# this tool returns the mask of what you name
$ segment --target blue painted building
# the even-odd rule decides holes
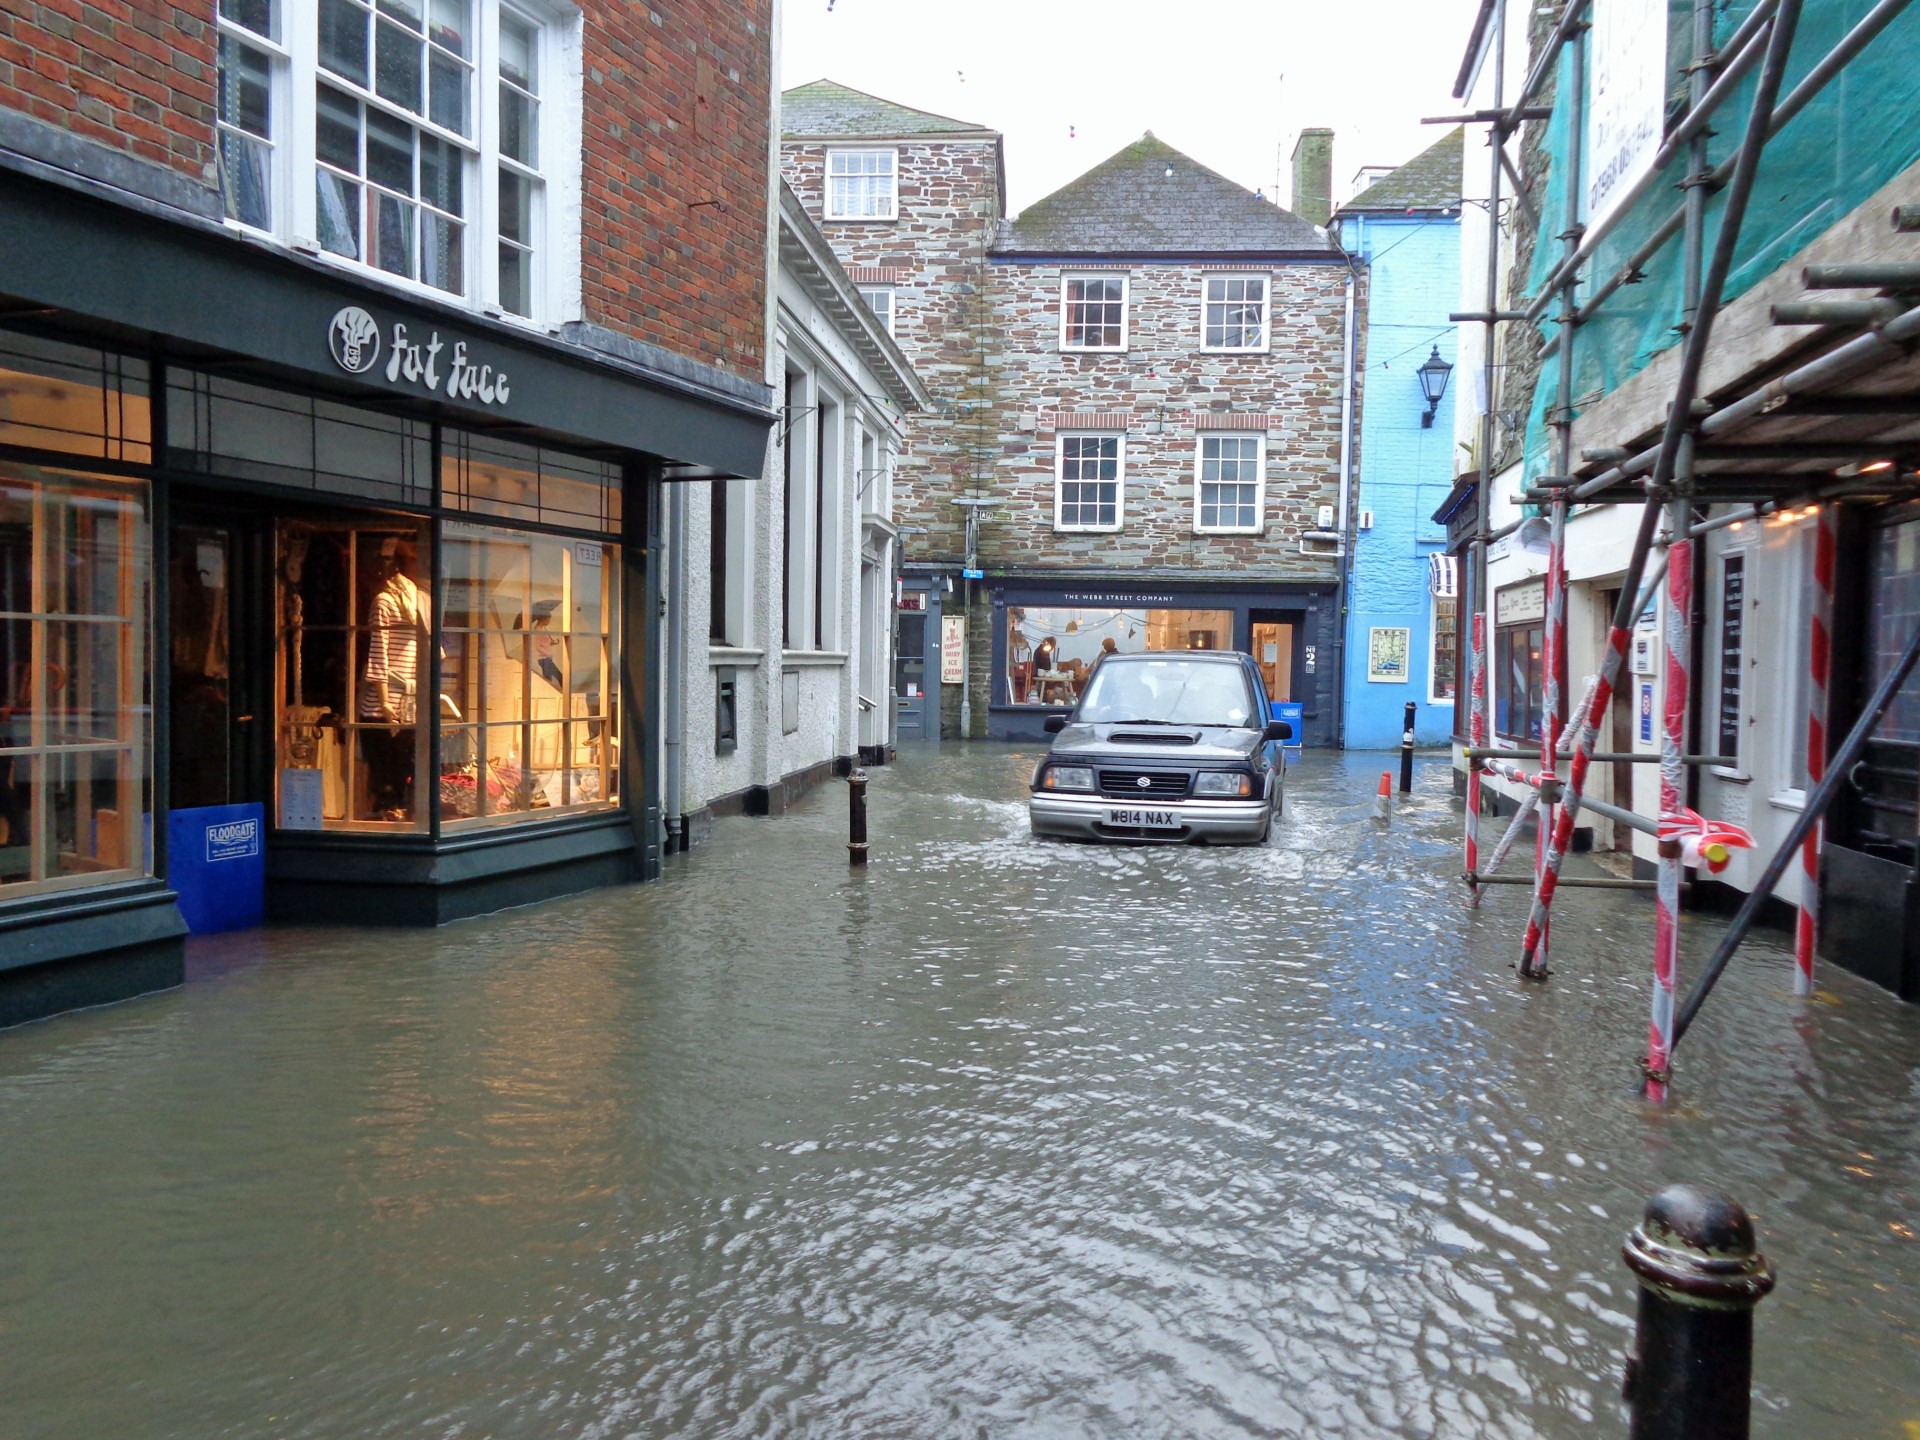
[[[1348,590],[1344,739],[1348,749],[1399,747],[1406,701],[1415,701],[1417,743],[1443,745],[1453,733],[1458,620],[1445,553],[1445,528],[1431,519],[1450,491],[1456,469],[1451,385],[1432,424],[1418,371],[1433,357],[1452,365],[1455,331],[1447,316],[1460,308],[1459,218],[1463,134],[1457,129],[1420,155],[1375,181],[1334,213],[1342,244],[1368,271],[1356,527]]]

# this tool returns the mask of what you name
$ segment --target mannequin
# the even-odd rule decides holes
[[[417,543],[411,536],[394,536],[382,542],[380,557],[382,582],[367,616],[368,646],[358,705],[362,750],[368,773],[368,800],[371,818],[394,821],[413,819],[415,733],[418,717],[419,656],[430,625],[428,599],[412,576],[417,567]]]

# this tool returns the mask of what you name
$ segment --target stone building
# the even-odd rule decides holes
[[[1000,136],[985,128],[918,112],[822,80],[784,95],[784,170],[860,283],[886,288],[897,337],[936,400],[933,419],[911,424],[898,495],[906,558],[900,669],[895,688],[903,738],[934,723],[926,692],[937,688],[942,734],[1037,738],[1045,713],[1071,701],[1087,669],[1106,649],[1247,648],[1263,661],[1274,697],[1303,704],[1307,743],[1335,741],[1341,571],[1351,475],[1359,278],[1327,234],[1147,135],[1016,218],[1005,219]],[[912,674],[911,638],[923,633],[927,649]],[[963,643],[947,619],[966,611]]]
[[[665,6],[527,1],[121,0],[107,7],[0,0],[0,1024],[178,982],[185,930],[242,926],[268,916],[422,925],[657,872],[662,851],[663,511],[675,481],[760,474],[775,413],[769,377],[774,153],[771,0]]]

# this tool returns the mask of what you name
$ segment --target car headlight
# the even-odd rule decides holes
[[[1193,793],[1197,796],[1226,797],[1247,797],[1253,794],[1253,778],[1245,773],[1215,772],[1197,774]]]
[[[1056,790],[1091,791],[1095,788],[1093,771],[1091,767],[1050,766],[1042,776],[1041,788]]]

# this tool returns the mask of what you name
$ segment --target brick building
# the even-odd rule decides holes
[[[659,856],[659,542],[665,481],[760,474],[774,412],[768,380],[772,137],[770,0],[660,7],[525,0],[127,0],[103,6],[0,0],[0,1023],[169,983],[180,975],[183,925],[245,923],[262,889],[270,913],[420,924],[651,872]]]
[[[1303,703],[1309,744],[1334,739],[1343,521],[1358,283],[1343,254],[1318,227],[1252,194],[1148,135],[1017,217],[1005,219],[1000,136],[985,128],[922,113],[823,80],[784,95],[784,170],[858,280],[887,290],[897,338],[937,401],[933,419],[910,422],[898,500],[907,560],[899,684],[903,736],[935,723],[923,692],[938,688],[943,733],[1034,738],[1103,651],[1196,646],[1251,649],[1262,661],[1275,697]],[[956,676],[938,620],[966,611],[965,666]],[[912,676],[911,639],[924,629],[928,649]]]

